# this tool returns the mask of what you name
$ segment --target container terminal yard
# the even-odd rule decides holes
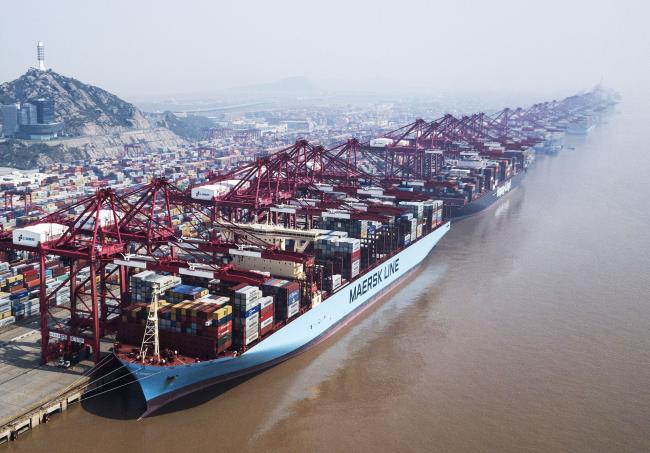
[[[303,140],[272,154],[235,164],[218,164],[210,147],[161,151],[155,158],[127,148],[122,158],[74,166],[56,165],[33,174],[6,173],[0,182],[4,197],[0,243],[0,323],[6,367],[19,366],[30,371],[0,382],[4,396],[17,388],[35,398],[30,402],[5,404],[0,427],[1,440],[9,440],[81,398],[85,391],[112,391],[105,385],[113,380],[102,368],[114,356],[130,373],[127,383],[137,381],[147,402],[147,414],[174,399],[204,387],[274,365],[323,340],[349,322],[411,271],[447,232],[451,222],[486,208],[520,184],[536,153],[560,152],[563,134],[586,134],[615,99],[598,87],[591,92],[533,106],[457,117],[450,114],[433,121],[419,120],[365,142],[353,139],[329,148]],[[8,353],[29,338],[28,353]],[[33,350],[40,330],[38,354]],[[98,364],[94,375],[89,363]]]

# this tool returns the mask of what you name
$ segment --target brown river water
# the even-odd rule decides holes
[[[407,283],[381,301],[352,326],[307,353],[243,381],[220,386],[173,404],[167,411],[137,422],[142,403],[135,388],[99,396],[56,417],[2,449],[19,452],[108,452],[328,451],[574,452],[650,452],[650,151],[647,144],[650,116],[644,103],[627,99],[588,136],[569,138],[567,148],[559,155],[540,158],[527,175],[521,187],[480,215],[458,222]]]

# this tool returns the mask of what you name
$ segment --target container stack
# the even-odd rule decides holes
[[[318,238],[315,243],[315,247],[317,251],[317,256],[328,259],[337,258],[341,258],[341,275],[347,279],[353,279],[360,273],[361,241],[358,239],[345,237],[341,238],[334,235],[327,235]]]
[[[139,303],[134,303],[122,309],[122,321],[125,322],[139,324],[143,324],[146,322],[148,311],[148,304],[141,302],[137,302]]]
[[[232,308],[228,305],[229,299],[224,297],[215,299],[202,299],[195,301],[185,301],[180,303],[167,305],[159,310],[160,326],[161,329],[192,335],[199,335],[218,339],[220,332],[222,337],[232,334]]]
[[[424,211],[423,215],[424,219],[424,229],[426,233],[437,226],[442,223],[442,212],[443,202],[440,200],[429,200],[424,202]]]
[[[199,335],[217,339],[217,354],[229,349],[232,345],[233,331],[233,312],[229,297],[217,296],[209,296],[197,300],[196,303],[202,304],[203,308],[197,311],[196,319],[199,325],[197,331]]]
[[[360,272],[360,243],[359,239],[349,238],[343,238],[339,240],[339,247],[338,254],[343,258],[342,265],[341,275],[347,279],[354,279]]]
[[[233,343],[239,347],[248,345],[259,338],[260,322],[260,299],[262,296],[262,292],[258,287],[252,286],[245,286],[234,291],[233,314],[234,312],[234,330]]]
[[[161,295],[168,290],[176,286],[180,283],[180,278],[173,276],[157,274],[151,271],[144,271],[130,277],[130,281],[131,301],[135,303],[143,302],[144,303],[151,303],[154,292]]]
[[[351,219],[349,213],[337,212],[323,212],[320,219],[316,222],[316,227],[320,229],[342,231],[347,232],[350,237],[363,239],[367,237],[370,222],[366,220],[359,220]]]
[[[38,298],[33,299],[29,299],[29,294],[25,291],[24,295],[17,299],[12,300],[11,307],[12,305],[12,314],[17,320],[32,316],[39,314],[40,308],[40,303]]]
[[[333,292],[335,291],[341,286],[342,282],[341,274],[334,274],[326,278],[324,282],[326,291]]]
[[[411,213],[407,213],[400,216],[399,227],[399,246],[408,246],[411,242],[417,238],[417,219]]]
[[[421,220],[423,219],[424,211],[424,202],[418,201],[403,201],[399,202],[398,206],[404,209],[408,212],[412,214],[415,219]]]
[[[274,310],[275,320],[280,321],[286,321],[294,316],[299,312],[300,306],[300,287],[298,283],[285,280],[272,278],[266,281],[262,287],[262,291],[265,296],[272,296],[274,301]]]
[[[0,292],[0,321],[1,321],[12,316],[12,306],[10,297],[11,295],[10,293]]]
[[[158,311],[159,321],[159,333],[162,346],[178,350],[183,354],[205,358],[212,358],[232,347],[232,340],[233,312],[228,297],[214,297],[172,304],[163,300],[159,301],[160,307]],[[150,305],[143,303],[135,303],[123,310],[118,339],[136,344],[141,340]]]
[[[262,337],[273,330],[274,322],[274,301],[272,296],[265,296],[259,299],[260,313],[259,336]]]
[[[202,287],[180,284],[170,289],[167,294],[167,299],[172,303],[179,303],[185,301],[195,301],[204,297],[208,295],[208,291],[206,288]]]

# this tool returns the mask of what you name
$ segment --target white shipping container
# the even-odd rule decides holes
[[[299,303],[300,302],[296,301],[288,307],[288,313],[287,317],[290,318],[297,314],[299,310]]]
[[[0,321],[0,327],[2,327],[8,325],[14,324],[16,319],[14,316],[10,316],[1,320]]]
[[[259,332],[258,330],[254,330],[246,337],[245,341],[245,345],[247,345],[259,338]]]
[[[193,199],[206,200],[211,200],[215,197],[227,194],[234,187],[241,182],[238,180],[226,180],[214,184],[210,184],[202,186],[192,188],[191,192],[191,196]],[[246,184],[243,186],[247,186],[247,182]]]
[[[201,200],[212,200],[213,198],[227,193],[228,189],[226,186],[213,184],[214,185],[208,185],[192,188],[191,193],[191,198]]]
[[[274,301],[272,296],[266,296],[259,299],[260,310],[261,310],[273,304]]]
[[[360,269],[360,260],[356,259],[358,260],[353,261],[351,267],[351,277],[353,278],[359,275]]]
[[[371,140],[370,141],[369,143],[370,147],[385,147],[393,144],[394,140],[389,138],[376,138]]]
[[[258,287],[252,286],[246,286],[236,291],[235,292],[235,297],[242,300],[245,299],[253,299],[258,300],[262,295],[262,291]]]
[[[67,231],[68,227],[64,225],[53,223],[42,223],[17,229],[13,231],[13,243],[17,245],[36,246],[41,243],[53,240],[62,236]]]
[[[229,301],[230,300],[228,297],[222,296],[209,296],[211,295],[198,299],[197,301],[202,303],[218,305],[218,306],[222,306],[226,305]]]
[[[260,314],[256,313],[246,318],[244,318],[244,322],[247,330],[258,325],[259,323],[259,315]]]

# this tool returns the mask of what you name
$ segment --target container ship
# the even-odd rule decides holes
[[[299,285],[287,279],[270,276],[261,286],[237,285],[225,291],[214,288],[218,295],[208,294],[206,289],[181,285],[170,288],[167,301],[158,310],[160,347],[168,350],[156,364],[142,358],[139,342],[144,334],[148,312],[143,307],[137,312],[124,315],[130,320],[123,324],[119,338],[132,341],[131,345],[121,342],[115,345],[114,353],[123,365],[136,379],[148,404],[144,417],[173,400],[211,385],[259,371],[279,363],[325,340],[350,322],[402,280],[423,260],[449,230],[450,223],[439,223],[414,241],[389,252],[378,262],[357,273],[353,269],[345,274],[349,280],[337,273],[328,279],[327,290],[317,291],[318,296],[305,300],[301,296]],[[336,249],[350,243],[351,256],[358,252],[359,240],[341,236],[341,231],[312,230],[316,243]],[[198,335],[211,336],[212,341],[206,341]],[[200,295],[192,302],[187,302],[195,295]],[[146,263],[137,264],[146,268]]]
[[[239,377],[273,366],[326,339],[348,323],[397,284],[422,261],[449,230],[451,224],[443,219],[443,203],[420,194],[416,197],[396,188],[386,189],[370,185],[329,184],[316,181],[281,204],[274,204],[262,209],[234,209],[232,220],[226,213],[224,195],[239,191],[237,206],[241,206],[242,192],[262,184],[257,176],[245,181],[238,178],[251,172],[244,168],[235,175],[223,175],[211,184],[197,186],[182,194],[193,202],[216,208],[220,219],[209,222],[212,239],[185,237],[168,242],[176,249],[176,257],[184,262],[195,261],[191,267],[173,268],[175,261],[162,261],[155,256],[139,253],[127,254],[114,259],[112,265],[129,269],[129,305],[121,310],[114,354],[140,385],[147,404],[146,415],[175,399],[210,385]]]
[[[477,213],[492,205],[520,184],[535,156],[532,144],[545,143],[551,139],[538,138],[530,141],[525,145],[519,144],[515,146],[493,141],[482,142],[480,146],[458,141],[449,144],[443,149],[433,149],[424,156],[430,160],[425,166],[427,173],[416,178],[403,178],[402,173],[386,180],[400,180],[399,189],[416,194],[422,194],[444,201],[444,218],[450,220],[459,220]],[[384,154],[394,153],[396,149],[388,150],[387,142],[383,139],[370,141],[371,148],[384,148]],[[402,138],[397,153],[417,146]]]
[[[535,104],[526,109],[504,109],[493,114],[479,113],[459,117],[449,114],[429,122],[420,119],[359,146],[361,154],[369,168],[387,184],[398,183],[401,190],[424,194],[444,202],[444,218],[458,220],[482,211],[520,185],[536,153],[553,154],[561,151],[565,134],[586,134],[593,128],[599,115],[617,102],[617,97],[597,86],[592,92],[563,99]]]

